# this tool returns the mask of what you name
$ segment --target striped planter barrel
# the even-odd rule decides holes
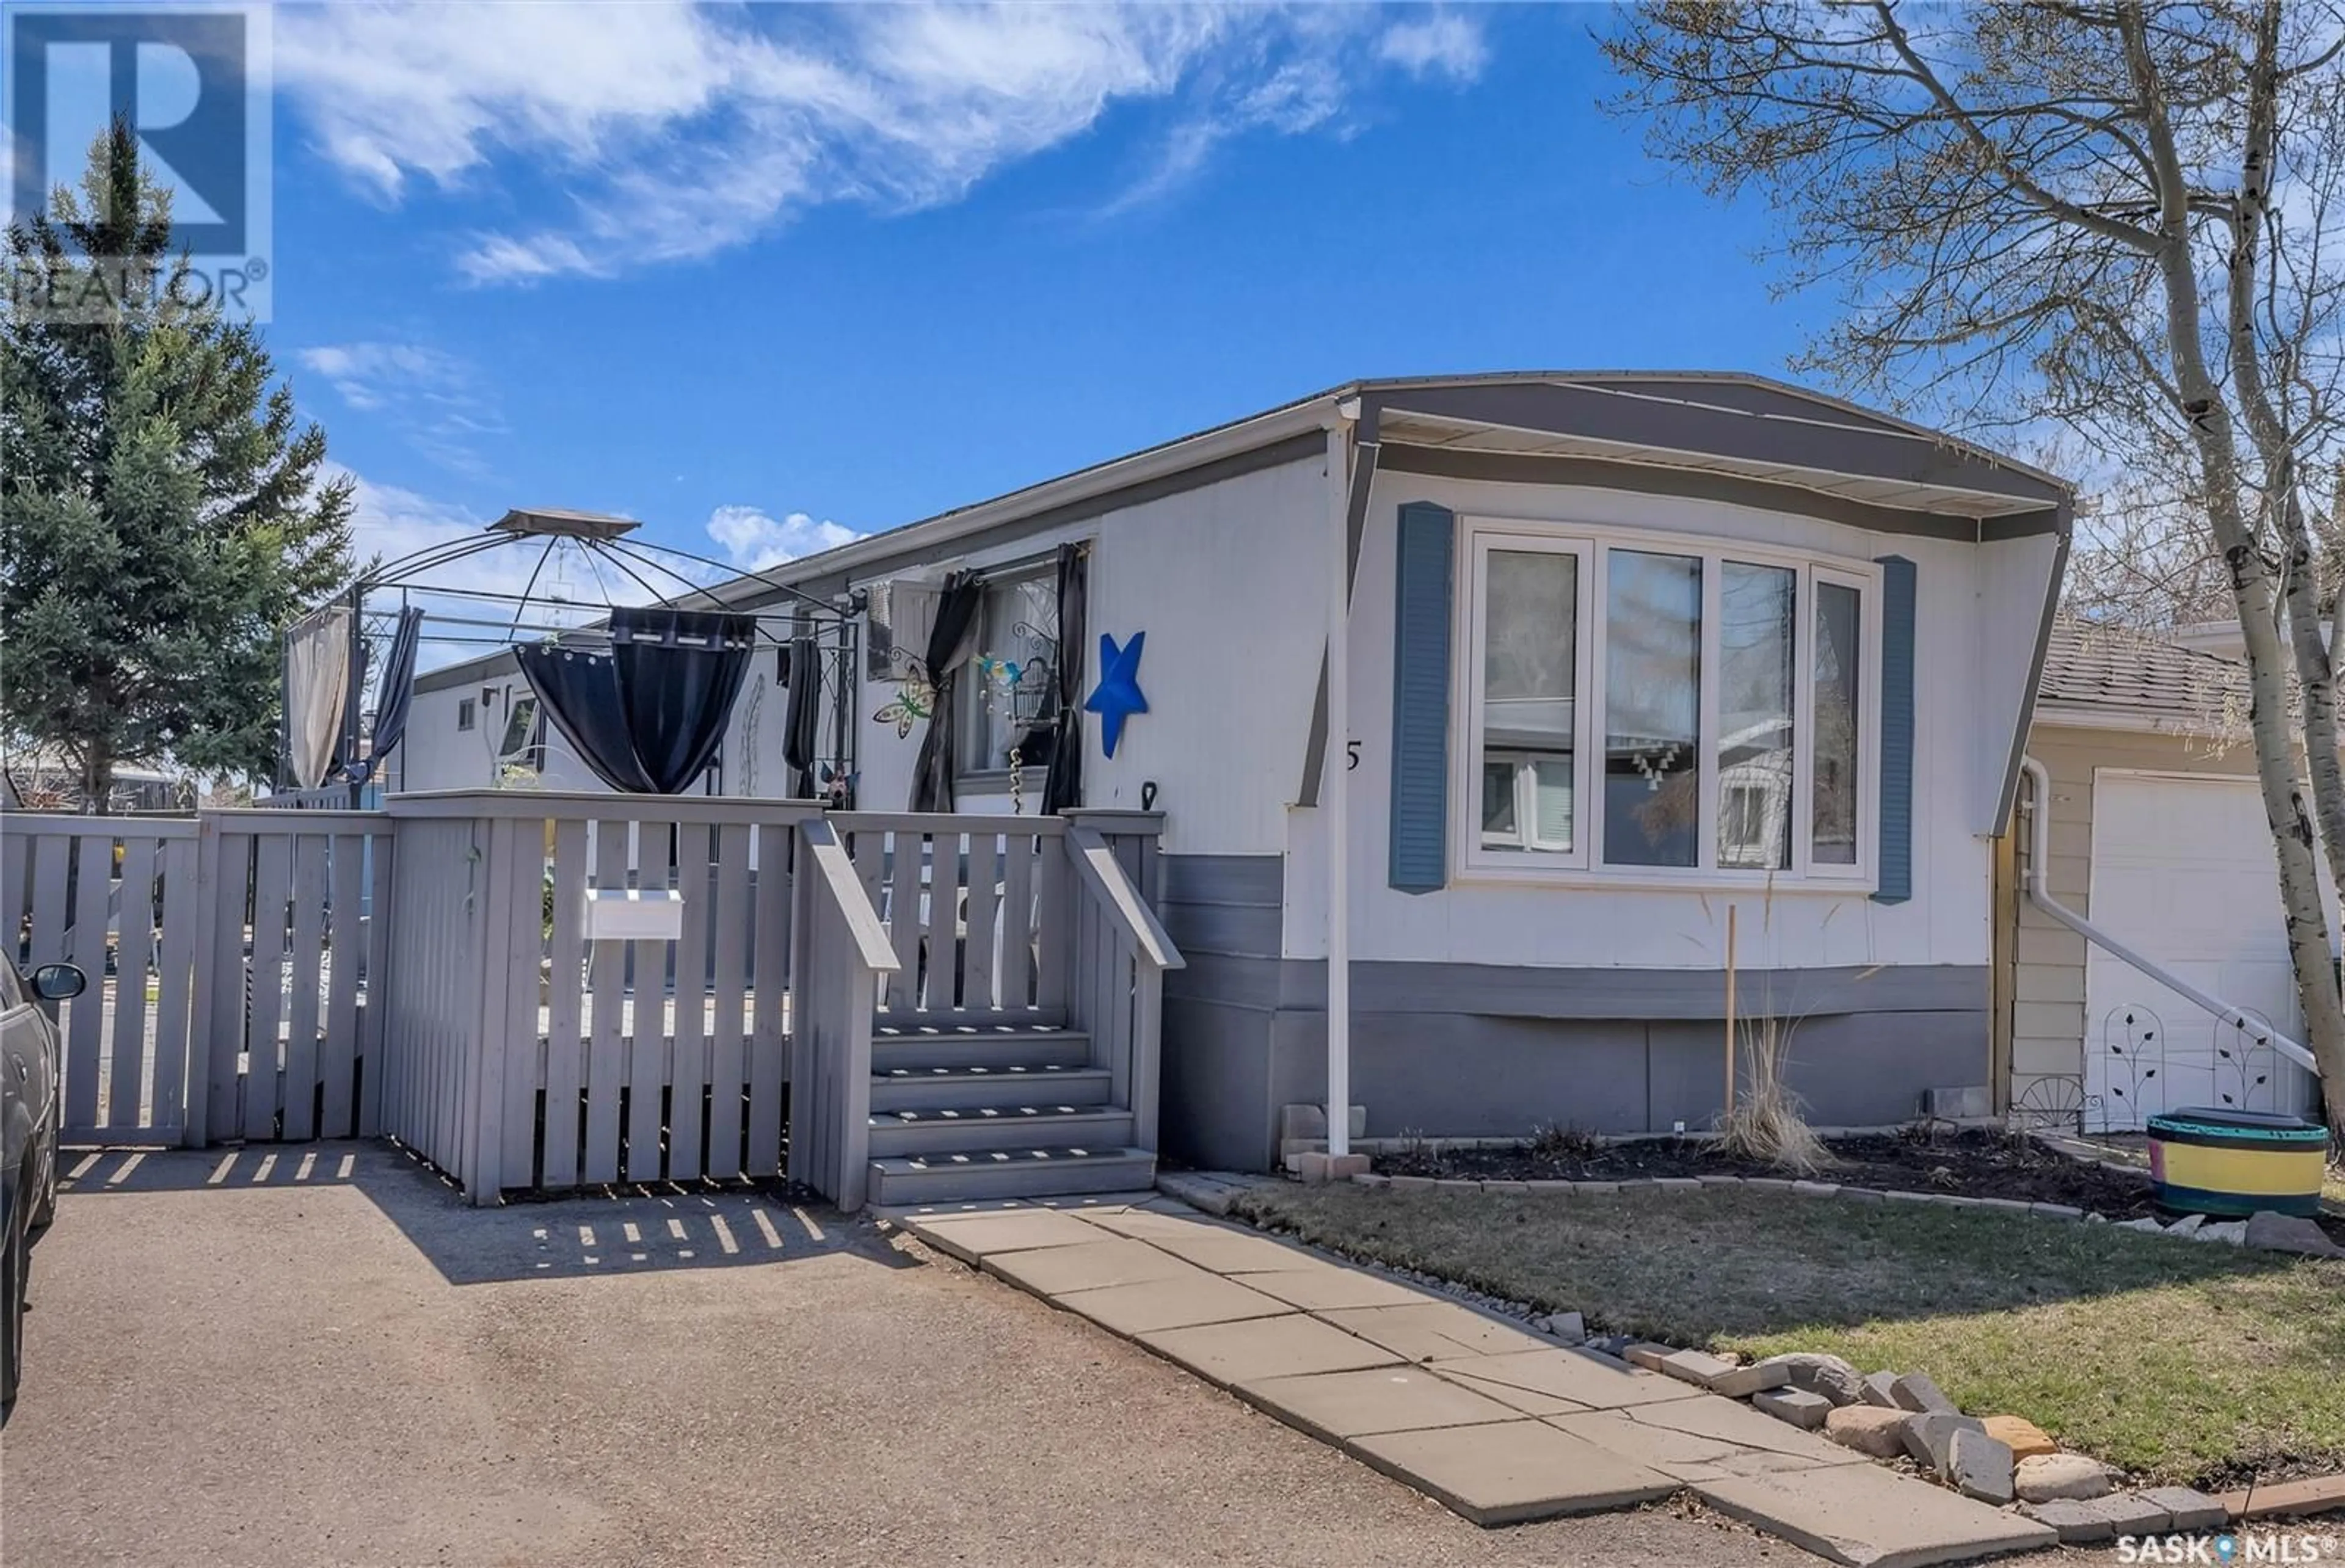
[[[2156,1204],[2174,1212],[2238,1217],[2265,1209],[2310,1218],[2319,1212],[2327,1142],[2325,1128],[2288,1115],[2193,1107],[2152,1117],[2147,1124]]]

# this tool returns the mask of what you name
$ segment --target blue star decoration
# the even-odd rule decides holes
[[[1149,705],[1137,683],[1137,670],[1142,652],[1145,632],[1135,632],[1120,650],[1112,635],[1100,636],[1101,674],[1098,684],[1083,704],[1084,710],[1102,717],[1102,746],[1105,755],[1113,757],[1128,716],[1149,712]]]

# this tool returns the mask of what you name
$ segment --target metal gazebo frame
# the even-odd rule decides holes
[[[540,639],[606,639],[608,612],[624,603],[656,603],[682,609],[721,610],[749,616],[762,644],[780,650],[810,636],[817,650],[816,675],[831,709],[831,748],[814,761],[817,777],[834,783],[834,803],[851,806],[856,764],[853,709],[860,629],[846,603],[818,599],[762,571],[739,568],[672,546],[630,538],[642,525],[636,519],[566,509],[513,509],[479,532],[445,540],[368,569],[310,612],[348,608],[350,672],[340,725],[340,756],[354,764],[365,729],[366,687],[401,618],[417,600],[448,599],[513,609],[509,621],[423,609],[423,625],[456,630],[423,632],[426,642],[503,649]],[[521,593],[431,582],[429,577],[487,551],[527,547],[543,543]],[[601,604],[540,594],[537,584],[564,547],[578,551],[603,595]],[[736,583],[757,583],[779,595],[787,608],[739,609],[719,598],[715,588],[668,563],[685,561]],[[280,703],[278,788],[291,789],[290,703]],[[641,599],[614,595],[600,569],[605,565],[643,592]],[[564,626],[553,618],[563,612],[598,611],[601,619]],[[350,778],[350,804],[358,807],[368,781]],[[397,606],[370,607],[371,596],[395,592]],[[286,681],[286,652],[294,632],[280,637],[280,683]],[[664,592],[655,578],[680,585]],[[323,782],[321,788],[345,782],[338,775]]]

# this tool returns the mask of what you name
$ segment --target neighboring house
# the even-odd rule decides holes
[[[386,771],[394,790],[411,791],[490,787],[522,776],[547,789],[604,789],[561,735],[540,718],[538,701],[508,653],[501,652],[418,674],[404,738],[390,755]]]
[[[2278,892],[2275,854],[2245,733],[2246,688],[2236,625],[2197,629],[2171,642],[2065,621],[2055,629],[2028,747],[2050,780],[2047,889],[2053,898],[2191,984],[2299,1040],[2303,1035]],[[2318,1102],[2312,1076],[2047,916],[2018,894],[2030,838],[2015,832],[1998,881],[2001,950],[2011,958],[2006,1003],[2011,1105],[2025,1118],[2080,1117],[2086,1130],[2130,1129],[2162,1109],[2201,1105],[2302,1111]],[[2333,932],[2336,904],[2323,872]]]
[[[83,794],[79,767],[61,747],[18,744],[0,753],[0,805],[12,810],[76,813],[93,809]],[[140,766],[125,763],[114,767],[107,809],[113,813],[183,811],[195,803],[198,785],[193,776],[183,772]]]
[[[1082,804],[1162,814],[1162,916],[1189,962],[1164,984],[1163,1148],[1175,1158],[1258,1169],[1274,1159],[1280,1107],[1326,1098],[1330,942],[1349,946],[1349,1086],[1371,1135],[1524,1135],[1542,1122],[1613,1132],[1707,1128],[1723,1101],[1728,907],[1737,907],[1740,1010],[1798,1018],[1792,1079],[1820,1125],[1881,1125],[1914,1117],[1924,1090],[1988,1084],[1993,839],[2006,817],[2069,535],[2070,491],[2056,479],[1979,448],[1810,392],[1748,375],[1604,373],[1365,380],[775,569],[799,591],[868,608],[856,797],[866,809],[906,808],[933,706],[948,715],[951,799],[961,812],[1036,811],[1061,660],[1081,658],[1080,693],[1099,683],[1103,648],[1146,634],[1136,681],[1147,703],[1105,756],[1101,716],[1084,714]],[[406,788],[482,782],[522,691],[494,658],[423,676],[407,740]],[[940,699],[921,667],[938,591],[956,573],[979,594]],[[1347,767],[1345,919],[1331,932],[1324,758]],[[1342,744],[1330,746],[1324,679],[1335,583],[1352,589]],[[756,756],[737,712],[723,787],[742,794]],[[1058,598],[1062,544],[1079,565],[1075,633]],[[712,597],[752,608],[775,591],[746,578]]]

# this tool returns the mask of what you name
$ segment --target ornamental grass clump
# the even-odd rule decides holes
[[[1785,1081],[1790,1043],[1798,1021],[1771,1016],[1736,1021],[1738,1056],[1748,1065],[1747,1077],[1716,1123],[1720,1151],[1802,1175],[1812,1175],[1833,1162],[1832,1156],[1804,1118],[1802,1101]]]

